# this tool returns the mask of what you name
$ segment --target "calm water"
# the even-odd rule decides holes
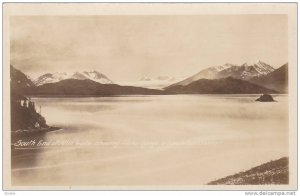
[[[33,146],[29,148],[19,149],[17,154],[13,158],[13,164],[12,183],[16,185],[104,185],[200,185],[219,178],[236,173],[268,161],[288,155],[288,96],[275,96],[277,102],[267,103],[254,102],[257,95],[177,95],[173,96],[143,96],[92,98],[35,98],[36,106],[42,105],[42,114],[50,125],[60,126],[62,130],[47,133],[39,138],[29,138],[49,142],[42,146]]]

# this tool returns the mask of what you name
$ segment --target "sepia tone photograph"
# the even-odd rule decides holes
[[[49,190],[56,189],[122,189],[201,190],[286,189],[296,188],[297,165],[296,110],[296,72],[297,68],[296,53],[296,4],[174,4],[40,4],[9,4],[4,4],[4,76],[5,80],[4,87],[6,114],[4,134],[4,168],[5,172],[4,185],[9,189]]]

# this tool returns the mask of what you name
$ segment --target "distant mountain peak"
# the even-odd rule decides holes
[[[230,76],[234,78],[246,80],[248,80],[254,77],[258,77],[269,74],[275,70],[273,67],[268,64],[260,60],[255,63],[251,64],[247,62],[241,65],[239,65],[227,63],[223,65],[210,67],[202,70],[196,74],[180,82],[174,84],[171,86],[178,85],[182,85],[184,86],[189,84],[194,81],[201,79],[214,79],[225,78]]]
[[[148,88],[153,89],[162,89],[168,86],[177,81],[179,81],[182,79],[179,79],[173,76],[163,75],[159,75],[154,77],[146,76],[141,77],[138,81],[120,81],[118,84],[126,86],[131,86]]]
[[[246,62],[242,64],[241,67],[244,66],[245,67],[249,66],[247,62]]]
[[[55,83],[63,80],[70,79],[84,80],[87,79],[103,84],[112,84],[113,82],[107,77],[103,74],[99,72],[94,70],[95,71],[83,71],[81,72],[77,71],[72,73],[60,72],[48,73],[43,75],[39,77],[34,81],[35,85],[39,86],[44,84],[51,83]]]
[[[154,77],[143,76],[139,81],[171,81],[175,80],[175,78],[171,76],[161,75],[160,76]]]

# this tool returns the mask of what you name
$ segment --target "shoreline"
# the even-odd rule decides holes
[[[101,97],[105,98],[116,97],[139,97],[158,96],[169,96],[184,95],[188,95],[186,96],[193,95],[199,95],[214,96],[219,95],[223,96],[228,95],[235,95],[233,96],[242,95],[244,96],[249,95],[253,96],[255,95],[259,96],[262,94],[168,94],[154,95],[156,94],[150,95],[144,95],[138,94],[136,95],[109,95],[105,96],[95,95],[23,95],[25,96],[33,98],[97,98]],[[276,97],[277,96],[288,96],[288,94],[270,94]]]
[[[11,135],[14,136],[31,136],[35,135],[42,134],[53,131],[56,131],[62,129],[62,128],[54,126],[48,126],[48,127],[36,129],[30,129],[26,130],[26,129],[23,130],[11,131]]]

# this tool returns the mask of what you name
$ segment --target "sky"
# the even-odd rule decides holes
[[[135,81],[144,76],[154,77],[159,76],[171,76],[179,78],[184,78],[195,74],[205,68],[229,63],[241,65],[246,62],[251,64],[260,60],[267,63],[276,68],[281,66],[288,61],[288,28],[286,15],[177,15],[169,16],[163,15],[141,16],[137,15],[127,16],[105,16],[14,16],[10,18],[10,42],[11,64],[33,78],[46,73],[96,70],[104,74],[114,81]]]

